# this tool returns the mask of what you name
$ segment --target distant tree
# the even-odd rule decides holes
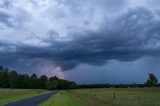
[[[1,69],[0,74],[0,86],[3,88],[9,88],[10,87],[10,83],[9,85],[10,82],[9,80],[9,76],[8,72],[9,72],[8,68],[5,68],[1,67],[0,71]]]
[[[17,85],[18,83],[18,75],[16,71],[12,71],[9,73],[10,83],[10,88],[16,88],[14,87],[19,86]]]
[[[58,81],[57,89],[75,89],[77,86],[75,82],[71,81],[63,80],[62,79]]]
[[[37,78],[37,76],[34,72],[31,76],[31,80],[32,79],[36,80]]]
[[[46,85],[47,89],[53,90],[56,89],[75,89],[77,86],[75,82],[71,81],[64,80],[62,79],[58,79],[56,76],[54,77],[49,78],[49,79],[46,84],[47,86]]]
[[[148,87],[155,87],[157,85],[158,81],[155,75],[151,73],[150,73],[148,78],[146,84]]]
[[[3,66],[0,66],[0,73],[3,69]]]
[[[37,79],[38,78],[36,74],[35,73],[31,75],[30,79],[30,83],[28,84],[30,84],[30,88],[34,89],[38,88]]]
[[[3,66],[0,66],[0,89],[2,86],[2,76],[3,70]]]
[[[46,84],[47,89],[48,89],[52,90],[57,89],[58,84],[58,80],[60,80],[55,76],[50,78],[49,79]]]
[[[48,80],[48,76],[47,78],[45,75],[41,75],[43,76],[40,76],[37,83],[38,83],[37,86],[38,84],[38,88],[45,89],[46,88],[46,84]]]
[[[19,74],[18,77],[18,84],[17,88],[30,88],[30,86],[29,86],[31,81],[30,80],[29,76],[26,74]]]

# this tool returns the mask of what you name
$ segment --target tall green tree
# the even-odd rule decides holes
[[[158,81],[158,80],[154,74],[150,73],[148,78],[146,84],[148,87],[155,87],[157,85]]]
[[[10,73],[9,71],[10,84],[10,88],[16,88],[18,85],[18,75],[16,71],[11,71]]]
[[[47,89],[51,89],[49,90],[53,89],[51,90],[57,89],[58,84],[58,80],[60,80],[55,76],[50,78],[49,79],[46,84]]]
[[[10,86],[9,73],[7,72],[9,72],[8,68],[2,68],[1,66],[0,77],[0,86],[3,88],[9,88]]]
[[[0,89],[2,86],[2,76],[3,70],[3,66],[0,66]]]
[[[29,85],[30,83],[30,88],[36,89],[37,87],[38,89],[37,78],[38,78],[36,74],[34,73],[33,73],[30,78],[30,82]]]
[[[37,85],[38,85],[38,88],[45,89],[46,87],[46,82],[48,81],[48,77],[47,77],[44,75],[43,75],[39,77]]]
[[[30,83],[30,77],[26,74],[19,74],[18,77],[18,88],[30,88],[30,85],[29,87]]]

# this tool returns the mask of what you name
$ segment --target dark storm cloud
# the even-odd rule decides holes
[[[0,12],[0,23],[1,23],[7,26],[11,27],[12,25],[10,21],[10,15],[8,13],[1,11]]]
[[[135,0],[89,0],[47,0],[43,1],[35,0],[24,0],[23,2],[20,0],[15,1],[9,0],[2,0],[0,3],[0,64],[3,65],[15,68],[19,67],[20,70],[31,70],[28,68],[38,67],[41,61],[49,62],[49,64],[57,66],[62,68],[62,70],[70,70],[81,64],[87,64],[91,65],[98,66],[104,65],[111,60],[115,60],[125,62],[130,62],[145,56],[159,56],[160,50],[160,24],[159,15],[154,13],[152,9],[151,9],[155,2],[158,4],[158,0],[153,0],[152,4],[149,8],[143,4],[145,0],[136,5]],[[140,6],[144,6],[144,8],[137,8]]]
[[[77,65],[83,63],[94,65],[101,65],[105,64],[108,60],[112,60],[113,59],[121,61],[132,61],[146,55],[153,56],[157,56],[160,50],[159,43],[159,41],[160,33],[158,29],[159,27],[159,21],[154,20],[154,17],[152,13],[148,10],[143,8],[138,8],[140,9],[129,10],[129,12],[124,15],[123,15],[114,22],[112,24],[106,25],[109,23],[106,23],[102,26],[101,26],[99,30],[95,32],[90,31],[86,31],[83,33],[75,33],[74,40],[63,45],[64,49],[62,49],[61,53],[58,53],[57,57],[60,57],[63,61],[63,59],[68,61],[66,62],[73,61],[74,61],[79,64],[74,64]]]
[[[154,3],[154,5],[158,5],[160,2],[159,0],[148,0],[145,2],[150,3],[153,5]]]
[[[69,70],[74,68],[78,65],[82,64],[99,65],[97,66],[106,64],[110,60],[127,61],[132,61],[144,56],[159,56],[160,50],[160,21],[155,18],[153,13],[147,9],[143,8],[139,8],[135,9],[131,9],[114,20],[108,22],[107,20],[101,25],[99,27],[96,31],[90,30],[83,30],[79,29],[79,31],[71,33],[73,39],[67,40],[57,40],[58,36],[59,36],[58,32],[54,31],[50,31],[46,34],[51,37],[47,39],[43,39],[42,42],[50,44],[45,47],[39,47],[30,45],[23,45],[25,44],[20,45],[7,43],[0,43],[1,53],[0,51],[1,57],[1,64],[5,60],[7,60],[5,64],[12,64],[11,60],[15,64],[26,64],[26,62],[22,62],[19,60],[29,60],[28,64],[29,63],[34,64],[38,61],[43,60],[50,60],[54,62],[54,65],[60,66],[64,70]],[[3,20],[4,15],[1,19]]]
[[[0,7],[7,8],[9,8],[11,6],[11,2],[8,0],[1,0]]]
[[[119,1],[111,0],[99,0],[97,4],[97,0],[92,0],[94,1],[90,0],[95,3],[93,4],[96,6],[97,5],[101,6],[101,8],[106,10],[109,9],[107,10],[114,12],[112,11],[117,11],[118,9],[122,9],[127,3],[127,1],[123,0],[117,0]]]

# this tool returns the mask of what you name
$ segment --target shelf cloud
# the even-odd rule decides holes
[[[160,47],[160,9],[158,6],[156,7],[152,6],[160,2],[157,0],[141,0],[143,1],[134,5],[133,0],[79,0],[32,0],[15,0],[17,1],[9,0],[1,0],[0,5],[0,64],[11,67],[19,67],[24,68],[37,66],[40,62],[44,61],[52,63],[52,65],[59,67],[64,71],[71,70],[80,65],[81,64],[86,64],[95,66],[99,66],[107,64],[111,60],[115,60],[124,62],[128,62],[133,61],[145,56],[158,57],[159,59]]]

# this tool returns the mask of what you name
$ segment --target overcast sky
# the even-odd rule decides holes
[[[58,76],[65,79],[73,80],[79,83],[143,83],[147,78],[148,73],[155,73],[160,81],[160,5],[160,0],[0,0],[0,64],[11,69],[16,70],[21,73],[36,73],[40,75],[45,74],[49,76],[57,75]]]

